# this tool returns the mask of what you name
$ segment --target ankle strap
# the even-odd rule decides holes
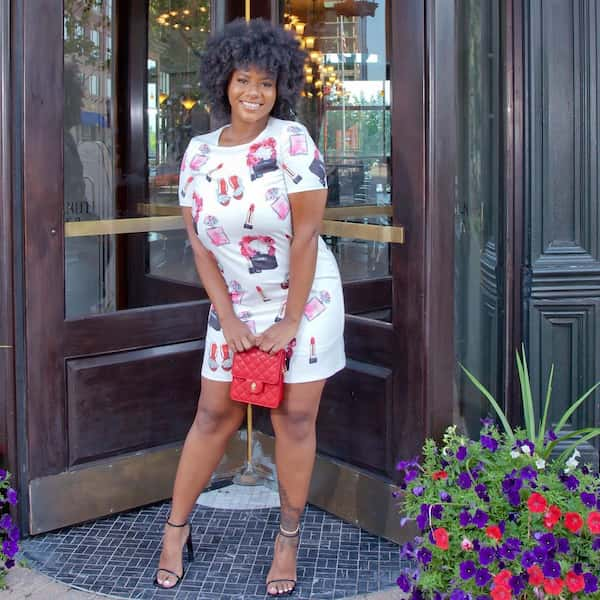
[[[285,529],[280,525],[280,534],[284,536],[285,537],[289,537],[291,538],[296,537],[299,535],[300,525],[298,524],[294,531],[288,531]]]
[[[176,524],[172,523],[168,520],[167,520],[166,524],[172,527],[179,528],[186,526],[187,524],[188,526],[188,521],[186,521],[182,524]]]

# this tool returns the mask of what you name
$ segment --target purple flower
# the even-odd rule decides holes
[[[488,450],[493,453],[497,450],[498,446],[498,442],[493,437],[485,435],[480,435],[480,441],[481,445]]]
[[[598,580],[596,576],[591,573],[586,573],[582,576],[584,577],[585,587],[584,592],[589,594],[590,593],[595,593],[598,589]]]
[[[568,475],[570,476],[566,476],[563,480],[563,483],[567,490],[572,491],[576,491],[579,486],[579,480],[573,475]]]
[[[463,509],[459,514],[459,522],[461,526],[461,527],[465,527],[469,525],[472,521],[472,519],[470,513],[465,509]]]
[[[467,454],[467,448],[464,446],[460,446],[457,451],[456,456],[457,460],[462,461],[466,458]]]
[[[411,586],[410,582],[408,578],[405,574],[403,574],[398,577],[396,582],[397,584],[403,592],[407,592],[410,590]]]
[[[527,585],[527,581],[524,576],[520,575],[515,575],[517,576],[512,576],[509,580],[509,584],[515,596],[517,596],[524,591]]]
[[[575,563],[573,566],[573,572],[579,575],[583,574],[583,569],[581,563]]]
[[[508,560],[514,560],[518,552],[513,548],[506,544],[502,544],[498,549],[499,556],[504,558]]]
[[[430,563],[432,559],[432,554],[431,552],[428,548],[425,547],[421,548],[417,551],[417,559],[424,565],[426,565]]]
[[[521,449],[519,450],[523,451],[523,446],[527,447],[529,450],[529,456],[533,455],[535,451],[535,446],[530,440],[526,439],[521,441],[517,440],[516,444],[516,448]]]
[[[546,560],[542,566],[542,570],[545,576],[549,578],[558,578],[561,574],[561,570],[560,565],[558,562],[551,560]]]
[[[0,468],[0,481],[2,481],[6,478],[7,474],[7,471],[3,469]]]
[[[511,506],[519,506],[521,502],[520,493],[516,491],[512,491],[507,494],[507,498]]]
[[[480,483],[475,486],[474,490],[478,497],[485,502],[489,502],[490,500],[487,490],[487,487],[483,484]]]
[[[481,529],[481,528],[485,527],[489,519],[488,514],[481,510],[477,509],[474,516],[473,515],[472,521],[477,527]]]
[[[12,540],[5,540],[2,545],[2,549],[4,554],[9,558],[13,558],[18,551],[18,547],[17,543]]]
[[[570,551],[570,547],[569,542],[567,538],[558,538],[557,543],[557,551],[561,553],[568,554]]]
[[[401,470],[405,470],[410,467],[417,467],[418,463],[417,459],[413,459],[411,460],[407,460],[399,461],[396,466],[396,470],[400,471]]]
[[[444,509],[442,505],[438,504],[432,506],[431,512],[432,516],[433,517],[439,520],[442,519]]]
[[[467,472],[462,472],[458,475],[457,480],[457,485],[462,489],[467,490],[465,489],[470,489],[472,484],[472,480]]]
[[[17,492],[12,488],[8,488],[6,496],[7,501],[14,506],[17,502]]]
[[[521,559],[521,564],[524,569],[527,569],[535,564],[536,560],[536,558],[533,552],[529,551],[525,551],[522,556]]]
[[[412,481],[418,477],[418,471],[413,469],[408,469],[410,470],[405,471],[405,475],[404,479],[405,483],[408,483]]]
[[[547,433],[546,436],[549,441],[553,441],[557,440],[557,437],[553,429],[551,428],[550,428]]]
[[[8,559],[5,561],[5,565],[7,569],[14,567],[15,563],[14,559]]]
[[[543,547],[539,546],[535,546],[537,547],[534,547],[532,552],[534,553],[535,559],[538,564],[542,564],[546,559],[547,555],[546,551]]]
[[[475,582],[477,586],[481,587],[485,587],[491,579],[491,575],[489,571],[484,567],[483,567],[476,570],[475,575]]]
[[[556,548],[556,539],[552,533],[548,533],[541,536],[539,540],[541,546],[545,548],[546,552],[550,552]]]
[[[469,597],[465,593],[463,590],[457,589],[455,591],[454,589],[450,595],[450,600],[468,600]]]
[[[592,549],[595,551],[600,551],[600,536],[599,536],[595,538],[592,543]]]
[[[416,589],[415,588],[412,592],[411,596],[411,600],[423,600],[423,596],[420,590]]]
[[[441,501],[442,500],[444,502],[452,502],[452,498],[450,494],[444,490],[442,490],[439,495]]]
[[[10,514],[6,513],[0,519],[0,528],[7,530],[12,526],[13,522],[12,523],[12,518]]]
[[[536,478],[537,476],[537,472],[532,466],[528,465],[524,467],[521,470],[520,474],[522,478],[528,480],[532,480]]]
[[[481,547],[478,553],[480,563],[484,566],[488,565],[493,562],[495,556],[495,552],[493,548],[489,547]]]
[[[590,508],[594,508],[596,502],[596,498],[595,494],[586,492],[581,492],[580,497],[582,502],[585,506]]]
[[[464,580],[470,579],[475,576],[476,568],[475,564],[472,560],[468,560],[463,562],[459,565],[460,577]]]
[[[418,497],[422,496],[424,492],[424,490],[423,486],[415,486],[412,490],[413,495],[417,496]]]
[[[8,533],[8,535],[9,539],[15,542],[18,542],[20,538],[20,534],[19,529],[16,525],[12,527],[11,527]]]

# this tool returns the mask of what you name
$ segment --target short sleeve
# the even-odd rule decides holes
[[[194,179],[194,174],[191,168],[190,164],[193,153],[194,140],[191,140],[185,152],[180,166],[178,192],[179,202],[180,206],[193,207],[192,191]]]
[[[284,126],[280,139],[281,164],[288,193],[292,193],[311,190],[327,188],[326,170],[322,155],[304,125],[294,122],[290,122]]]

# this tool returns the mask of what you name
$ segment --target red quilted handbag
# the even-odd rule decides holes
[[[285,369],[285,351],[282,350],[272,355],[260,350],[257,346],[246,351],[234,353],[232,372],[233,379],[230,390],[230,395],[233,400],[269,408],[277,408],[283,396],[283,376]]]

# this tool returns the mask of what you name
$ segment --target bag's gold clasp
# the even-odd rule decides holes
[[[254,381],[252,381],[250,386],[251,392],[255,392],[257,387],[257,383]]]

